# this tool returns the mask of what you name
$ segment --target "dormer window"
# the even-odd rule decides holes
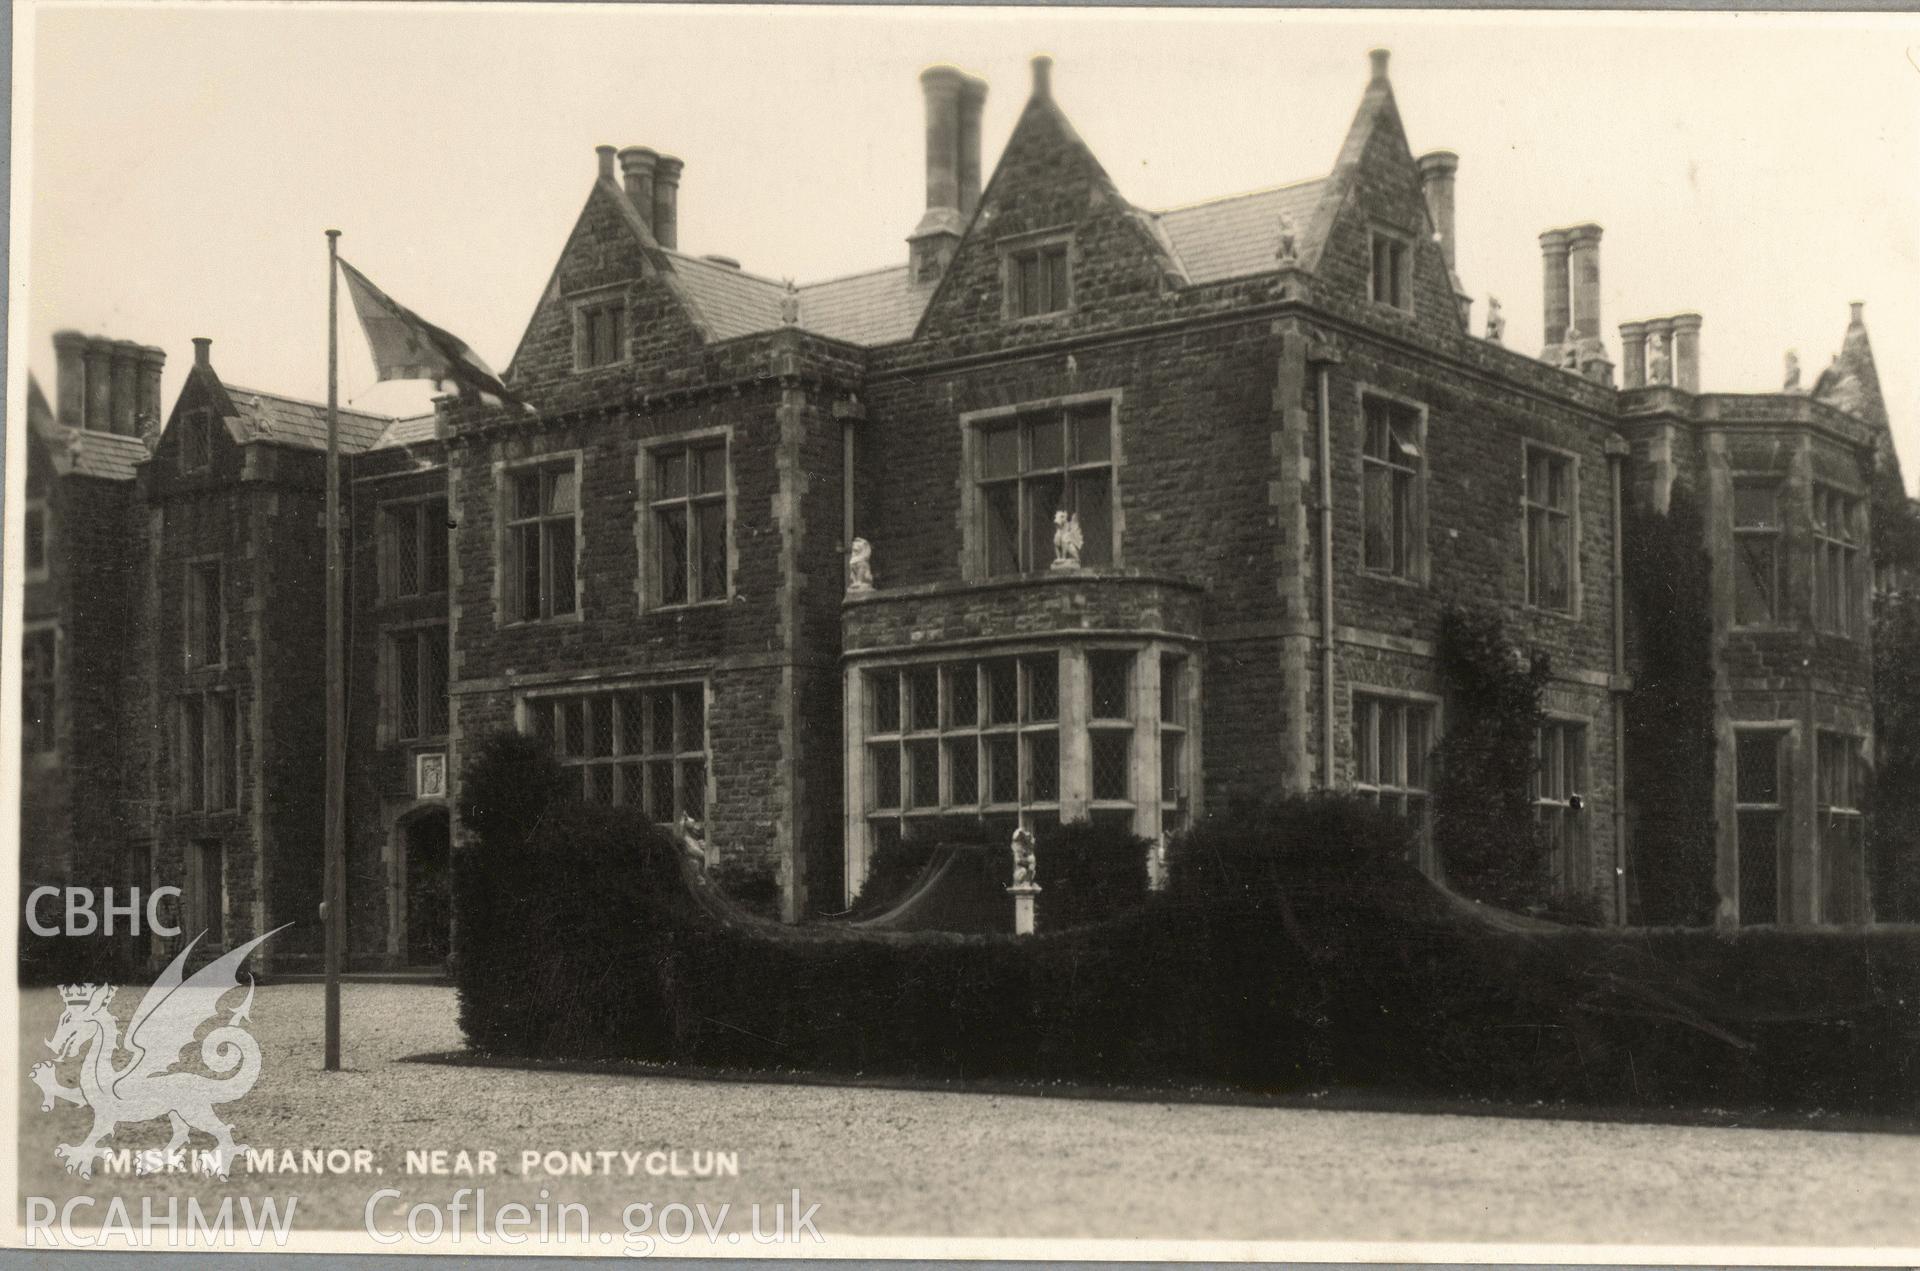
[[[1007,317],[1016,319],[1041,316],[1067,310],[1073,305],[1068,235],[1060,235],[1048,239],[1026,242],[1005,249],[1003,262]]]
[[[580,370],[595,369],[625,361],[627,356],[625,333],[625,306],[622,300],[609,300],[580,305],[576,310],[576,367]]]
[[[1405,236],[1379,228],[1370,230],[1371,255],[1370,295],[1373,302],[1404,311],[1412,311],[1410,242]]]
[[[182,470],[190,472],[208,468],[211,464],[211,414],[205,410],[186,411],[180,418],[180,465]]]

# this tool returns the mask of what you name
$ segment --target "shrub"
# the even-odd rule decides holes
[[[1152,844],[1125,827],[1085,820],[1066,823],[1036,840],[1035,880],[1043,890],[1037,901],[1040,926],[1049,930],[1100,920],[1144,903],[1148,891],[1147,860]],[[1010,852],[1001,859],[1010,872]]]
[[[458,812],[461,824],[477,838],[496,844],[519,843],[528,838],[550,807],[575,799],[579,791],[553,756],[548,743],[513,730],[501,730],[482,737],[462,771]]]
[[[771,919],[780,917],[782,905],[782,889],[774,869],[763,859],[742,857],[737,855],[723,855],[708,871],[709,877],[724,894],[752,914]]]

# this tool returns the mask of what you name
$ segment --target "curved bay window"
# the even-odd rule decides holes
[[[1091,819],[1114,823],[1150,839],[1182,825],[1191,814],[1192,681],[1188,657],[1153,646],[1072,646],[857,668],[848,671],[851,779],[848,896],[856,895],[872,853],[907,837],[936,836],[950,829],[983,827],[996,842],[1024,824],[1045,843],[1048,831],[1064,822]]]

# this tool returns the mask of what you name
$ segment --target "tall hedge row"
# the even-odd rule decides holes
[[[1166,891],[1083,925],[1054,924],[1033,937],[868,932],[827,925],[784,927],[746,913],[704,882],[664,836],[621,811],[553,803],[464,849],[456,867],[461,1023],[476,1050],[543,1058],[628,1058],[710,1066],[963,1078],[1222,1084],[1260,1090],[1355,1086],[1428,1094],[1625,1103],[1911,1112],[1920,1042],[1920,935],[1910,932],[1619,933],[1510,922],[1434,888],[1407,864],[1403,826],[1353,801],[1321,796],[1241,810],[1232,824],[1200,827],[1177,847]]]

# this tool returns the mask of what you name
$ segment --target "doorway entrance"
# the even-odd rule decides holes
[[[448,812],[442,807],[424,811],[407,822],[403,830],[405,881],[405,923],[402,935],[404,960],[407,967],[436,967],[445,962],[450,950],[451,920],[450,837]]]

